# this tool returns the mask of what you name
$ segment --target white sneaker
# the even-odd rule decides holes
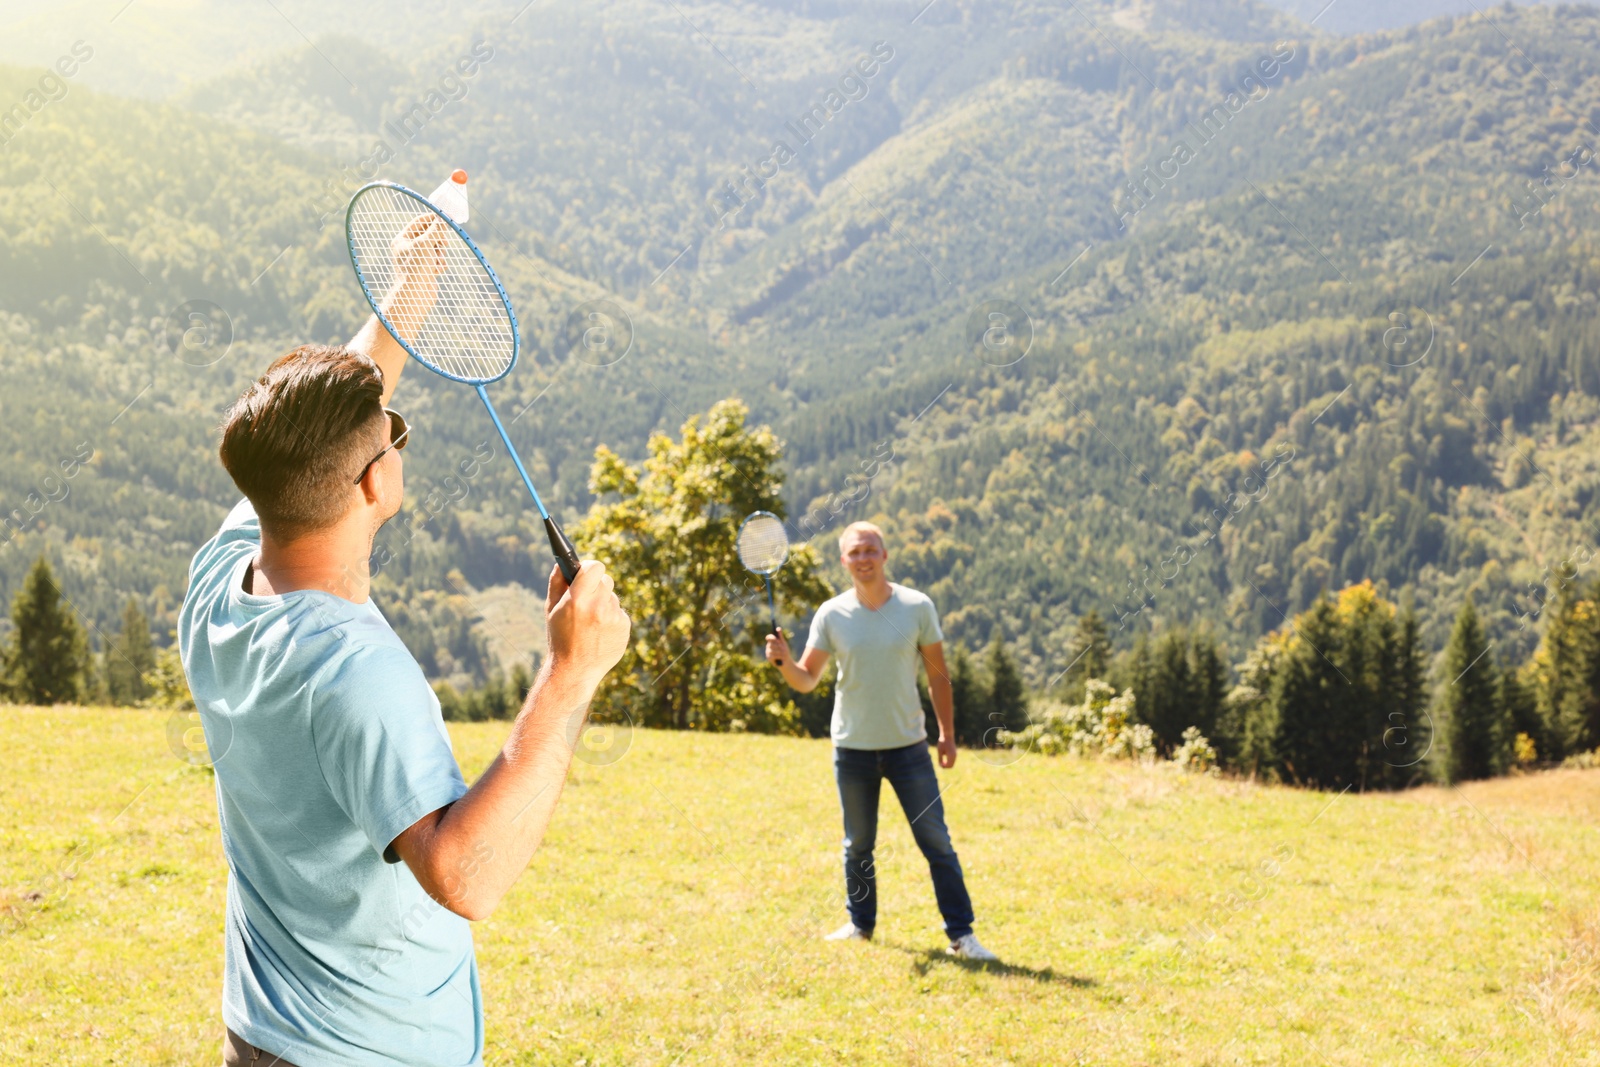
[[[851,940],[870,941],[873,932],[856,927],[852,922],[848,922],[837,930],[825,936],[826,941],[847,941]]]
[[[958,958],[981,962],[999,962],[999,957],[980,943],[974,934],[969,933],[949,945],[950,954]]]

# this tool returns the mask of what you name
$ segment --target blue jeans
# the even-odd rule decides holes
[[[926,744],[921,742],[901,748],[882,750],[835,749],[835,769],[842,807],[845,833],[843,853],[848,910],[854,926],[869,932],[875,928],[877,906],[874,854],[881,783],[887,777],[910,823],[915,841],[928,862],[939,909],[945,921],[945,932],[952,942],[972,932],[974,915],[959,861],[949,838],[937,777]]]

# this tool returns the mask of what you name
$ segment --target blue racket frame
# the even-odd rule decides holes
[[[520,353],[520,328],[514,308],[500,279],[479,248],[465,230],[424,196],[398,183],[383,181],[374,181],[361,186],[351,198],[346,211],[347,251],[364,295],[379,320],[408,353],[433,372],[452,381],[477,386],[486,385],[502,379],[514,369]],[[449,225],[462,239],[483,267],[494,285],[509,318],[513,341],[511,360],[505,371],[493,378],[483,379],[460,377],[439,369],[424,358],[402,337],[381,309],[378,299],[374,295],[359,261],[351,234],[351,214],[358,199],[370,188],[389,188],[408,196]]]
[[[389,333],[411,357],[439,376],[474,388],[487,411],[540,515],[564,578],[570,583],[575,579],[579,566],[576,550],[557,523],[552,519],[487,393],[485,386],[504,378],[514,369],[520,354],[520,328],[514,308],[500,279],[479,248],[465,230],[426,197],[400,184],[386,181],[364,183],[352,196],[346,210],[347,250],[360,287],[375,315]],[[512,335],[512,355],[505,370],[490,379],[459,377],[441,369],[425,358],[402,336],[382,310],[379,298],[374,295],[358,256],[352,234],[351,219],[355,204],[371,188],[388,188],[409,197],[450,226],[475,256],[493,283],[507,315]]]

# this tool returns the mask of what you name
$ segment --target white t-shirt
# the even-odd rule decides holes
[[[863,606],[853,589],[823,603],[813,618],[807,645],[837,657],[838,669],[831,733],[835,746],[869,751],[898,748],[926,741],[925,719],[915,684],[922,646],[943,642],[936,607],[924,593],[891,583],[891,598],[876,611]]]

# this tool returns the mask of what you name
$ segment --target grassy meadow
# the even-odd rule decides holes
[[[614,764],[577,764],[546,846],[496,915],[476,929],[491,1064],[1561,1064],[1600,1063],[1599,771],[1564,771],[1393,795],[1312,793],[1057,757],[994,767],[967,753],[945,778],[947,809],[978,913],[980,934],[1006,964],[974,967],[945,957],[927,872],[889,793],[880,834],[880,923],[874,944],[827,945],[818,937],[843,920],[836,804],[826,741],[635,731]],[[218,1063],[224,877],[211,774],[173,757],[169,713],[105,709],[1,707],[0,844],[0,1064]],[[469,780],[486,765],[510,726],[502,722],[450,726]]]

